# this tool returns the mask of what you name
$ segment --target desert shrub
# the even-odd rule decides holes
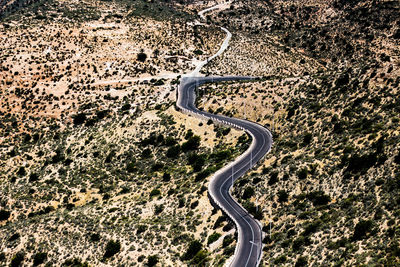
[[[101,120],[106,117],[109,111],[107,110],[101,110],[96,112],[96,116],[98,120]]]
[[[107,163],[111,163],[113,158],[115,155],[115,151],[111,151],[111,153],[110,151],[106,157],[104,162]]]
[[[97,233],[92,233],[90,237],[90,239],[92,242],[96,242],[100,241],[100,235]]]
[[[400,165],[400,150],[398,153],[394,158],[394,162],[399,165]]]
[[[243,193],[242,198],[246,200],[247,199],[252,198],[250,197],[254,196],[255,192],[253,188],[251,187],[246,187]]]
[[[253,202],[247,201],[246,200],[243,204],[243,206],[249,213],[253,215],[255,219],[259,220],[262,219],[263,215],[261,208],[258,207],[260,206],[256,206]]]
[[[293,241],[292,247],[294,251],[298,251],[301,247],[306,246],[312,243],[309,237],[307,236],[301,236],[299,237]]]
[[[234,240],[233,236],[231,235],[226,235],[223,240],[222,246],[225,248],[226,247],[230,245]]]
[[[86,121],[87,117],[85,113],[79,113],[74,115],[73,116],[73,121],[74,125],[80,125],[84,123]]]
[[[197,240],[193,240],[189,245],[185,253],[183,254],[182,259],[185,260],[191,260],[202,248],[202,244]]]
[[[319,220],[315,220],[317,221],[314,221],[306,225],[304,232],[302,234],[303,236],[307,236],[311,234],[316,232],[321,224],[321,221]]]
[[[296,262],[295,267],[300,267],[307,266],[308,262],[306,257],[302,257],[302,256],[298,258]]]
[[[219,216],[214,224],[213,229],[219,228],[226,219],[225,216],[221,215],[223,216]]]
[[[147,265],[148,267],[152,267],[156,265],[159,261],[159,259],[157,255],[150,255],[152,256],[148,256],[147,261]]]
[[[125,103],[121,108],[121,111],[126,111],[131,109],[131,105],[129,103]]]
[[[189,140],[192,136],[193,138],[194,134],[192,130],[190,128],[186,133],[184,138],[187,140]]]
[[[141,62],[145,62],[147,58],[147,54],[143,53],[145,52],[141,52],[137,54],[137,60]]]
[[[355,227],[353,235],[353,240],[360,240],[365,238],[369,232],[371,232],[373,226],[373,222],[370,220],[360,220]]]
[[[12,235],[8,240],[10,242],[12,242],[18,239],[19,237],[20,239],[20,234],[18,233],[16,233]]]
[[[204,155],[199,155],[195,153],[190,153],[188,157],[188,163],[192,166],[194,171],[197,172],[201,170],[204,165],[206,161],[206,156]]]
[[[137,226],[137,230],[136,234],[140,234],[146,231],[148,227],[145,225],[139,225]]]
[[[179,155],[181,151],[181,149],[180,145],[176,145],[171,147],[167,150],[166,156],[169,158],[177,158]]]
[[[268,185],[273,185],[279,181],[278,177],[278,173],[279,172],[275,171],[270,174],[270,178],[268,182]]]
[[[196,55],[202,55],[205,53],[201,50],[198,49],[192,52]]]
[[[230,247],[226,247],[223,251],[223,255],[229,255],[227,256],[233,255],[235,251],[235,247],[233,246],[228,246]]]
[[[146,150],[145,148],[142,152],[142,158],[150,158],[152,156],[152,152],[148,147]]]
[[[105,251],[104,258],[109,258],[120,252],[121,246],[119,241],[110,240],[107,244],[106,247]]]
[[[130,173],[132,173],[136,171],[137,171],[136,165],[136,161],[132,160],[134,161],[131,161],[131,162],[127,164],[126,170]]]
[[[172,146],[177,144],[177,143],[176,139],[170,136],[168,136],[165,140],[165,145],[168,146]]]
[[[19,253],[15,253],[17,254],[12,258],[10,266],[13,267],[18,267],[22,266],[22,262],[24,261],[25,256],[23,252],[17,252]]]
[[[207,255],[207,251],[205,250],[200,250],[193,258],[191,262],[192,265],[197,266],[206,266],[206,262],[208,261]]]
[[[164,205],[162,204],[158,205],[155,206],[154,214],[157,215],[161,213],[164,209]]]
[[[370,153],[372,154],[367,154],[360,156],[356,154],[352,156],[352,157],[348,159],[348,166],[346,170],[346,172],[355,173],[359,172],[363,173],[376,164],[377,160],[377,155],[374,153]]]
[[[164,164],[159,162],[155,163],[153,166],[152,164],[151,170],[154,172],[162,170],[164,168]]]
[[[213,153],[210,157],[216,161],[216,162],[220,162],[222,161],[230,158],[232,154],[230,150],[222,150],[224,151],[219,151],[215,153]]]
[[[208,237],[207,242],[208,246],[209,245],[214,242],[218,240],[221,236],[221,234],[220,233],[216,233],[216,232],[212,234]]]
[[[153,189],[150,193],[150,197],[152,197],[156,196],[161,195],[161,191],[158,189]]]
[[[307,199],[311,201],[315,207],[316,206],[327,205],[331,200],[330,196],[321,191],[313,191],[315,192],[311,192],[306,195]]]
[[[171,178],[171,175],[168,173],[166,171],[163,175],[163,177],[162,177],[164,182],[169,182]]]
[[[278,194],[278,200],[280,203],[287,202],[288,200],[289,195],[288,194],[285,190],[279,190],[277,196]]]
[[[17,174],[17,175],[21,176],[25,176],[26,174],[26,172],[25,167],[22,166],[18,169]]]
[[[198,206],[199,202],[197,199],[196,202],[195,200],[192,204],[191,202],[190,208],[193,209],[194,209]]]
[[[182,149],[184,152],[188,152],[189,151],[198,149],[200,145],[200,136],[195,135],[195,136],[190,137],[187,141],[182,144]]]
[[[88,263],[86,262],[82,263],[80,259],[75,258],[73,259],[68,259],[64,262],[64,266],[79,267],[89,267]]]
[[[302,180],[307,178],[308,174],[308,169],[306,168],[301,169],[300,172],[299,170],[297,174],[299,179]]]
[[[37,266],[43,263],[44,263],[47,258],[47,253],[41,252],[34,254],[33,262],[33,266]]]
[[[225,232],[226,232],[230,231],[233,227],[233,224],[231,223],[227,223],[223,228],[222,230]]]
[[[286,255],[282,255],[278,256],[278,257],[274,259],[274,263],[278,265],[285,263],[287,260],[287,259]]]
[[[1,211],[0,209],[0,221],[4,221],[9,219],[10,215],[10,212],[6,210],[2,209]]]
[[[303,144],[305,145],[309,145],[312,139],[312,134],[310,133],[306,133],[303,138]]]
[[[34,182],[38,180],[38,178],[39,178],[37,173],[31,173],[29,177],[29,182]]]
[[[206,169],[201,172],[198,173],[195,178],[195,182],[199,182],[203,180],[215,171],[215,167],[210,167]]]

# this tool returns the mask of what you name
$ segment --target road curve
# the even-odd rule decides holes
[[[252,136],[252,143],[245,153],[244,153],[234,161],[217,172],[212,179],[209,185],[209,193],[212,199],[235,223],[238,230],[238,242],[233,259],[228,266],[241,267],[248,267],[258,266],[261,258],[262,250],[262,232],[260,223],[256,220],[239,204],[234,200],[230,193],[230,189],[233,185],[234,181],[243,175],[270,151],[272,144],[272,135],[266,128],[256,123],[240,119],[227,117],[220,115],[213,114],[198,110],[195,105],[196,91],[196,87],[208,82],[216,82],[234,80],[249,80],[253,78],[249,77],[240,77],[229,76],[225,77],[186,77],[182,78],[178,90],[177,108],[182,112],[208,120],[210,119],[217,123],[243,130]]]

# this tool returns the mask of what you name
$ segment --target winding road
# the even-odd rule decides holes
[[[213,201],[217,205],[235,222],[238,232],[238,243],[233,257],[227,265],[237,267],[249,267],[258,266],[260,262],[262,254],[262,239],[263,235],[260,223],[256,220],[239,204],[231,196],[230,192],[235,180],[242,176],[267,154],[270,150],[272,145],[272,136],[268,129],[256,123],[241,119],[234,118],[213,114],[198,110],[195,105],[196,93],[196,88],[205,83],[210,82],[217,82],[235,80],[251,80],[251,77],[238,77],[234,76],[218,77],[199,77],[200,69],[210,61],[224,52],[229,45],[229,41],[232,35],[227,29],[221,27],[227,34],[227,36],[218,52],[207,60],[200,62],[194,71],[184,76],[181,80],[178,89],[178,97],[176,105],[181,112],[208,120],[211,119],[216,123],[243,130],[252,136],[252,142],[248,150],[232,162],[220,170],[213,176],[209,185],[209,194]],[[216,10],[218,6],[199,11],[199,15],[204,18],[203,14],[209,10]]]

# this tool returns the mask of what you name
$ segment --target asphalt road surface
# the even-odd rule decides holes
[[[195,105],[196,91],[197,87],[207,82],[217,82],[233,80],[248,80],[253,78],[247,77],[239,77],[229,76],[227,77],[186,77],[182,78],[178,90],[178,95],[177,106],[182,112],[206,119],[212,119],[214,122],[223,124],[227,126],[244,130],[252,136],[252,142],[247,151],[230,164],[217,172],[212,179],[209,185],[209,193],[213,200],[235,223],[238,230],[238,244],[235,251],[234,257],[229,266],[240,267],[249,267],[258,266],[262,255],[262,234],[261,225],[240,205],[233,199],[230,193],[230,189],[233,185],[234,181],[243,175],[270,151],[272,143],[272,135],[266,128],[256,123],[240,119],[227,117],[220,115],[213,114],[198,110]]]

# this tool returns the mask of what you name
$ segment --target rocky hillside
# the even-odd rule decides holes
[[[237,182],[234,194],[251,212],[263,222],[266,235],[263,261],[265,265],[304,266],[337,266],[372,265],[395,266],[400,263],[399,234],[399,219],[400,203],[398,192],[400,185],[399,109],[398,105],[400,76],[399,61],[399,3],[395,1],[295,1],[236,1],[230,10],[208,16],[210,21],[231,26],[243,42],[230,52],[239,54],[230,65],[226,64],[226,55],[214,62],[211,70],[225,68],[226,73],[234,72],[237,66],[248,73],[263,76],[258,82],[209,86],[199,104],[203,108],[231,116],[246,117],[264,124],[274,131],[274,148],[257,170]],[[281,59],[268,48],[264,59],[256,53],[263,50],[249,40],[268,40],[265,46],[277,49],[281,55],[299,55],[288,60]],[[259,66],[255,69],[248,68],[247,60],[253,59],[239,56],[250,52],[258,56]],[[279,63],[279,69],[262,68],[270,61]],[[316,66],[291,70],[292,62],[297,62],[299,66]]]

